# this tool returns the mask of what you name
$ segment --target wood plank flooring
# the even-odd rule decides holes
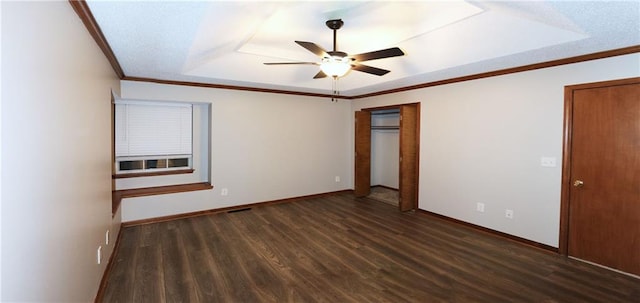
[[[401,213],[393,206],[366,198],[354,198],[350,193],[266,206],[238,212],[216,214],[172,221],[124,228],[119,248],[114,257],[103,302],[640,302],[640,280],[441,220],[416,213]]]

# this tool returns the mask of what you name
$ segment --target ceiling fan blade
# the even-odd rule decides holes
[[[319,63],[313,62],[269,62],[265,63],[262,64],[266,65],[319,65]]]
[[[328,76],[321,70],[312,78],[315,79],[324,78]]]
[[[355,70],[379,76],[381,76],[386,74],[391,71],[387,70],[378,68],[360,64],[354,64],[356,65],[352,65],[352,69]]]
[[[386,58],[398,56],[403,56],[404,52],[397,47],[393,47],[395,48],[390,48],[382,50],[374,51],[355,55],[349,56],[357,61],[361,62],[371,60]]]
[[[316,44],[311,42],[299,41],[294,41],[298,44],[313,53],[319,57],[324,57],[329,56],[327,52],[321,47]]]

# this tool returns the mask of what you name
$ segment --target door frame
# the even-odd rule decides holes
[[[370,112],[382,110],[399,109],[403,106],[415,106],[417,111],[416,116],[415,146],[416,151],[415,168],[415,181],[416,183],[414,196],[415,200],[413,204],[413,210],[418,210],[419,194],[419,184],[420,150],[420,102],[415,102],[411,103],[396,104],[376,107],[362,108],[358,111],[365,111]],[[357,176],[357,171],[354,171],[354,178],[356,174]],[[399,168],[402,169],[402,165],[400,163]],[[399,178],[400,178],[402,174],[400,171]],[[398,188],[399,192],[401,191],[401,188]],[[358,139],[354,138],[354,142]],[[398,205],[399,209],[400,209],[400,204]],[[355,170],[355,164],[354,167]]]
[[[565,86],[564,91],[564,111],[563,140],[562,174],[561,181],[561,189],[559,239],[559,252],[561,255],[568,256],[569,230],[570,202],[571,180],[571,164],[573,111],[574,91],[585,89],[623,85],[631,84],[640,82],[640,77],[622,79]]]

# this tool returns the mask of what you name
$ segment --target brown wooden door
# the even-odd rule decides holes
[[[369,195],[371,184],[370,178],[371,172],[371,116],[369,111],[355,111],[355,160],[354,193],[356,197],[363,197]]]
[[[640,78],[629,81],[619,81],[610,83],[576,86],[567,93],[567,107],[572,110],[568,113],[571,122],[569,126],[570,135],[569,150],[564,149],[570,153],[569,163],[569,178],[563,178],[568,192],[568,255],[634,274],[640,275]]]
[[[402,105],[400,108],[400,153],[399,186],[399,207],[400,211],[408,211],[417,208],[418,190],[418,145],[419,139],[418,135],[419,123],[419,104],[412,104],[410,105]]]

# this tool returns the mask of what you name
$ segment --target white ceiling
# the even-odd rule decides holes
[[[379,76],[353,71],[338,81],[341,94],[351,96],[448,79],[626,47],[640,45],[640,1],[530,1],[407,1],[313,1],[295,2],[241,1],[90,1],[89,7],[121,66],[126,76],[318,93],[331,93],[331,78],[312,79],[320,67],[312,65],[266,66],[263,62],[320,61],[314,54],[296,44],[295,40],[314,42],[327,50],[332,50],[332,32],[324,23],[330,19],[343,19],[344,25],[338,32],[338,50],[354,54],[397,46],[405,52],[405,56],[368,61],[364,64],[391,70],[387,75]]]

